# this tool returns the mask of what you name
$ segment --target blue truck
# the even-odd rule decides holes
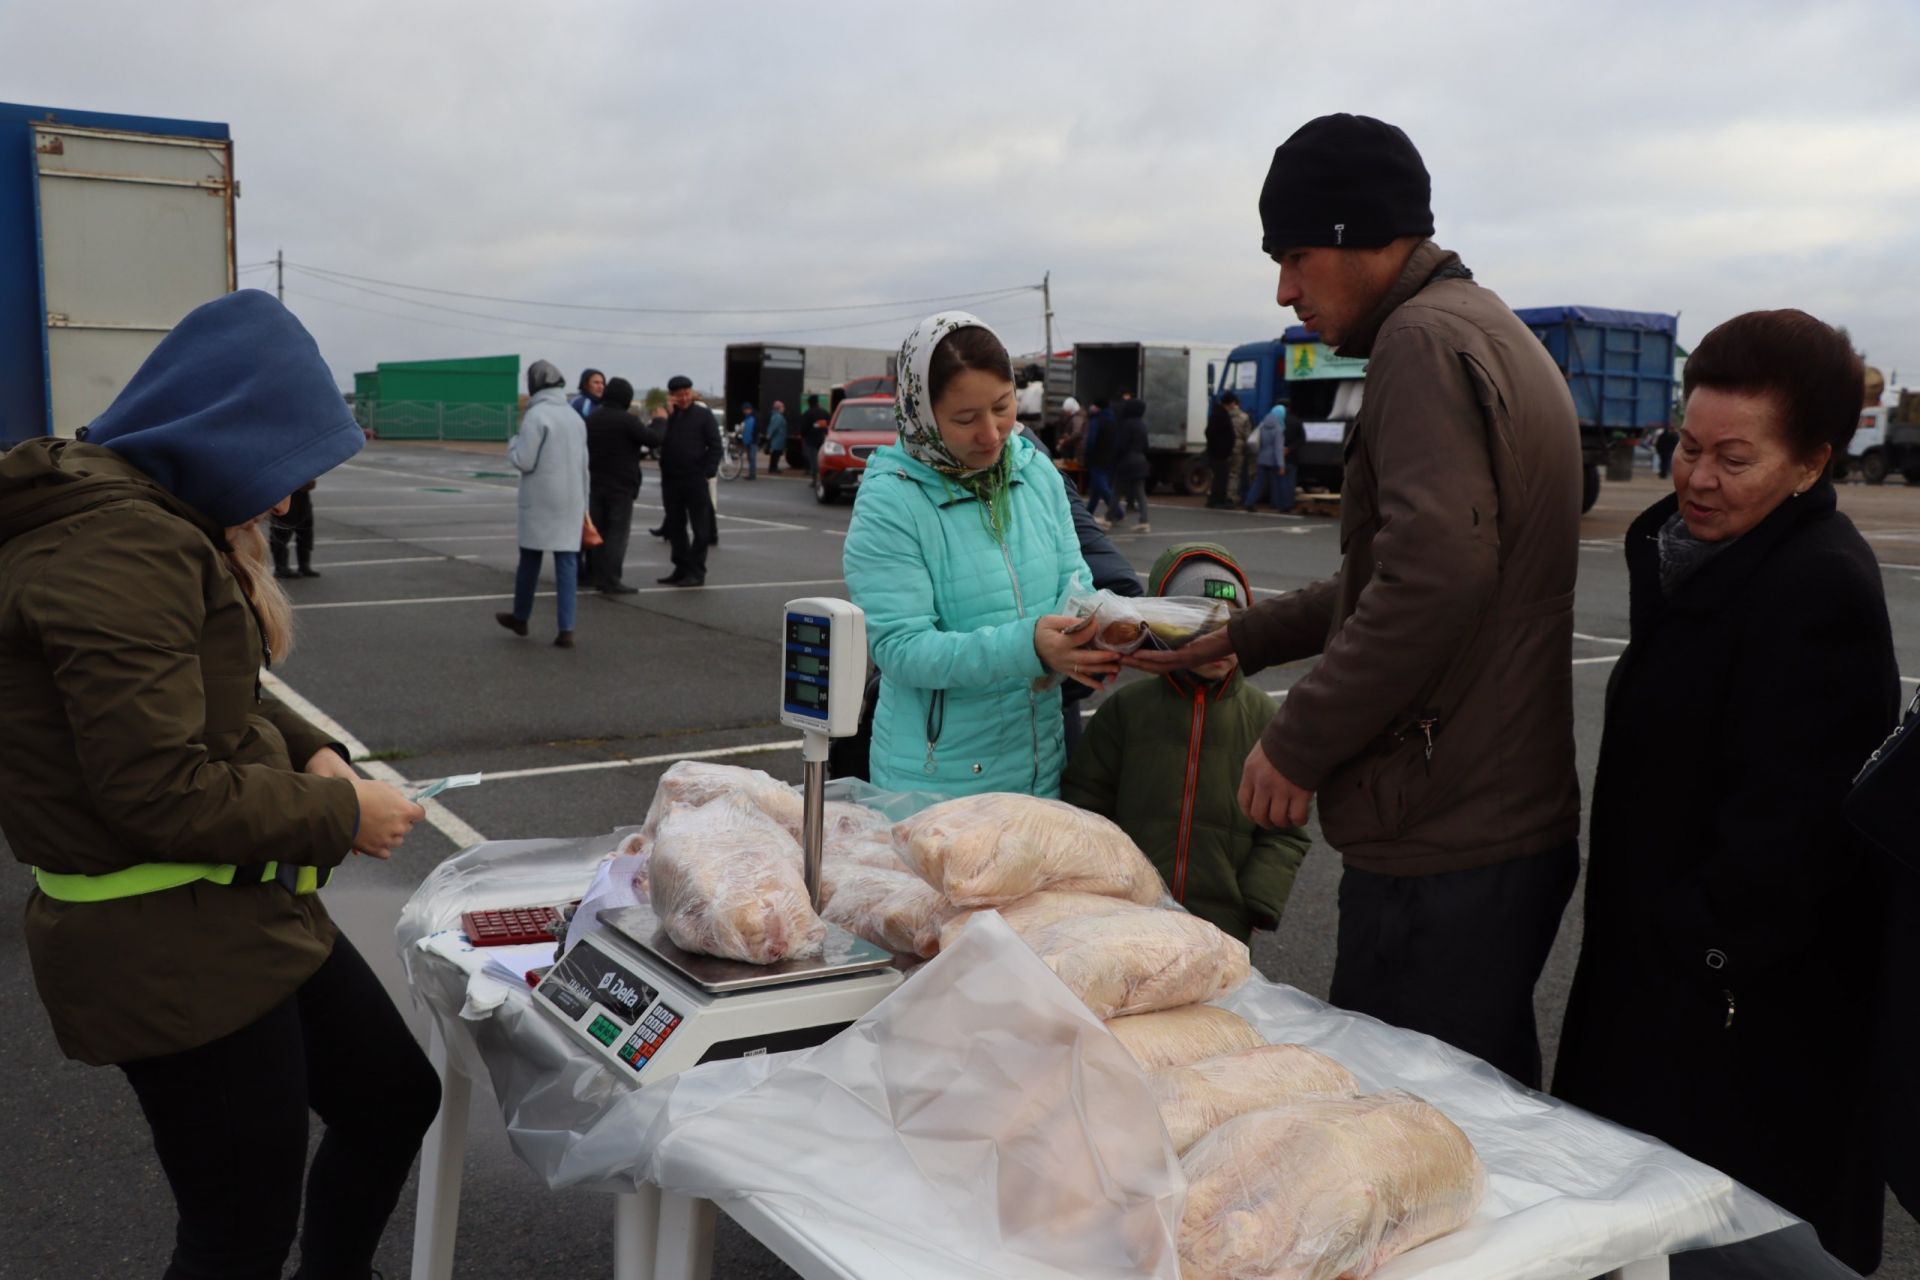
[[[1516,313],[1543,343],[1570,386],[1582,439],[1583,473],[1582,511],[1590,510],[1599,495],[1602,467],[1614,453],[1669,422],[1674,404],[1677,317],[1668,314],[1582,306],[1527,308]],[[1257,422],[1274,403],[1286,403],[1309,437],[1298,464],[1301,484],[1338,490],[1344,438],[1364,399],[1365,361],[1337,356],[1306,329],[1294,325],[1279,338],[1243,344],[1231,349],[1214,392],[1236,391],[1246,412]]]
[[[0,103],[0,446],[43,435],[69,436],[102,412],[164,335],[189,309],[235,288],[234,205],[237,193],[228,125]]]

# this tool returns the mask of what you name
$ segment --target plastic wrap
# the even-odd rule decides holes
[[[1182,911],[1137,907],[1110,914],[1073,916],[1021,935],[1042,959],[1096,1016],[1104,1019],[1158,1011],[1208,1001],[1227,994],[1245,982],[1251,973],[1248,947],[1210,923]]]
[[[912,869],[957,907],[997,906],[1049,889],[1100,894],[1146,904],[1158,902],[1166,892],[1157,872],[1125,832],[1109,820],[1058,801],[1011,793],[986,793],[937,803],[892,828],[895,848]]]
[[[1183,1154],[1210,1132],[1237,1116],[1315,1095],[1350,1096],[1360,1091],[1357,1080],[1345,1067],[1322,1054],[1298,1045],[1262,1045],[1244,1050],[1152,1072],[1149,1077],[1159,1111],[1177,1153]]]
[[[723,798],[739,798],[779,824],[796,843],[804,838],[804,800],[799,790],[759,770],[702,761],[682,761],[669,767],[659,780],[648,813],[629,852],[641,852],[657,838],[658,829],[667,812],[675,806],[697,808]],[[887,825],[886,817],[870,808],[841,800],[828,800],[823,825],[827,844]]]
[[[1179,1236],[1183,1280],[1364,1280],[1391,1258],[1466,1224],[1482,1201],[1486,1173],[1468,1137],[1441,1112],[1415,1096],[1397,1091],[1360,1097],[1308,1099],[1239,1116],[1205,1137],[1182,1159],[1190,1184]]]
[[[721,1200],[787,1257],[849,1280],[979,1280],[1138,1276],[1174,1280],[1174,1259],[1145,1252],[1114,1262],[1126,1242],[1151,1238],[1154,1218],[1179,1212],[1178,1176],[1143,1077],[1136,1090],[1123,1084],[1114,1043],[1010,930],[973,928],[853,1028],[817,1050],[704,1064],[661,1084],[636,1089],[611,1072],[518,984],[493,980],[456,932],[461,911],[578,898],[618,836],[492,843],[465,850],[432,870],[403,911],[395,934],[417,999],[431,1011],[458,1069],[489,1080],[514,1151],[547,1186],[621,1190],[649,1181],[671,1191]],[[1385,1263],[1371,1280],[1555,1280],[1600,1275],[1636,1260],[1740,1242],[1751,1277],[1800,1280],[1803,1226],[1733,1180],[1658,1143],[1517,1085],[1487,1065],[1435,1040],[1330,1007],[1305,993],[1255,977],[1224,1001],[1271,1042],[1305,1044],[1343,1062],[1368,1090],[1408,1088],[1438,1107],[1471,1138],[1488,1170],[1487,1197],[1467,1225]],[[1224,1011],[1204,1006],[1112,1020],[1108,1028],[1131,1047],[1195,1039],[1167,1028]],[[1068,1232],[1050,1230],[1043,1215],[1067,1195],[1106,1204]],[[915,802],[871,792],[897,821]],[[1011,1116],[1028,1126],[1031,1143],[1004,1144]],[[1005,1188],[1034,1191],[1033,1213]],[[1246,1046],[1223,1042],[1192,1058]],[[861,783],[841,795],[869,799]]]
[[[828,860],[822,869],[822,917],[862,939],[901,954],[931,957],[940,949],[941,928],[954,911],[937,892],[909,871],[847,860]]]
[[[688,951],[767,965],[787,958],[818,954],[825,939],[825,926],[813,909],[804,879],[800,847],[778,823],[737,793],[691,808],[672,806],[659,819],[649,859],[650,900],[671,941]]]
[[[1152,1071],[1185,1064],[1265,1044],[1262,1034],[1239,1015],[1222,1008],[1208,1005],[1194,1005],[1162,1011],[1108,1019],[1107,1028],[1145,1070]]]
[[[1194,597],[1120,596],[1104,589],[1071,595],[1064,605],[1065,612],[1085,619],[1096,631],[1091,647],[1128,655],[1149,644],[1172,650],[1227,624],[1230,612],[1226,601]]]
[[[996,910],[1014,931],[1022,936],[1063,919],[1076,916],[1109,914],[1127,909],[1133,905],[1125,900],[1095,894],[1055,891],[1044,891],[995,908],[972,908],[956,911],[942,929],[941,946],[950,946],[970,920],[985,911]]]

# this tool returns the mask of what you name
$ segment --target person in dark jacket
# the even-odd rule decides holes
[[[568,401],[569,405],[585,420],[601,405],[607,381],[604,374],[600,370],[588,368],[582,371],[575,394]]]
[[[678,375],[668,380],[670,410],[659,448],[665,529],[672,549],[673,572],[658,581],[673,587],[697,587],[705,584],[706,559],[715,520],[709,482],[716,474],[723,455],[719,429],[711,410],[696,399],[690,378]]]
[[[828,423],[831,417],[830,412],[821,405],[819,396],[815,394],[807,396],[807,407],[801,416],[799,433],[807,473],[810,480],[815,479],[819,452],[826,439]]]
[[[1732,1176],[1813,1225],[1827,1251],[1864,1274],[1879,1263],[1883,1204],[1871,1062],[1885,895],[1879,868],[1844,821],[1840,807],[1855,772],[1897,721],[1900,688],[1879,565],[1837,503],[1825,466],[1856,425],[1863,368],[1845,334],[1798,310],[1742,314],[1710,331],[1694,349],[1683,374],[1687,411],[1675,460],[1673,493],[1641,515],[1626,534],[1632,640],[1611,676],[1592,806],[1584,934],[1552,1088],[1560,1097],[1660,1139]],[[1678,763],[1665,786],[1647,788],[1642,770],[1654,758]]]
[[[1221,395],[1211,406],[1205,431],[1205,450],[1210,469],[1211,485],[1207,506],[1216,509],[1229,507],[1228,492],[1232,458],[1236,441],[1231,409],[1240,405],[1237,393],[1230,391]]]
[[[1258,827],[1239,809],[1233,770],[1257,742],[1276,709],[1273,697],[1247,684],[1231,654],[1204,668],[1124,685],[1102,704],[1062,777],[1061,799],[1114,820],[1153,861],[1177,902],[1245,943],[1254,929],[1276,929],[1310,839],[1299,827],[1269,830]],[[1226,549],[1210,543],[1183,543],[1162,552],[1150,575],[1151,594],[1226,599],[1234,609],[1246,608],[1251,594],[1244,572]]]
[[[1285,415],[1285,424],[1282,437],[1282,456],[1285,467],[1286,480],[1284,485],[1285,499],[1284,511],[1291,512],[1296,508],[1300,474],[1298,469],[1306,441],[1305,429],[1299,414],[1289,411]]]
[[[1369,117],[1330,115],[1307,123],[1276,150],[1260,200],[1264,248],[1279,265],[1278,299],[1343,355],[1369,358],[1367,394],[1345,455],[1338,575],[1253,605],[1217,632],[1172,653],[1131,655],[1129,665],[1164,672],[1236,653],[1248,673],[1318,655],[1321,661],[1296,681],[1242,772],[1240,800],[1262,826],[1301,825],[1317,800],[1324,837],[1344,858],[1332,1003],[1441,1038],[1535,1087],[1542,1077],[1533,993],[1578,876],[1579,786],[1574,750],[1572,681],[1573,605],[1579,554],[1579,436],[1568,383],[1522,321],[1452,253],[1433,243],[1428,170],[1403,130]]]
[[[359,778],[338,743],[262,688],[263,667],[290,652],[290,606],[270,574],[261,517],[364,445],[313,339],[272,295],[248,289],[205,303],[172,328],[82,440],[29,440],[0,457],[0,832],[36,880],[21,921],[34,982],[62,1052],[83,1063],[118,1067],[136,1095],[179,1213],[168,1277],[279,1276],[299,1230],[303,1276],[365,1276],[440,1097],[436,1075],[376,976],[330,918],[316,890],[351,851],[388,858],[423,812],[392,786]],[[100,1166],[102,1203],[125,1194],[122,1173]],[[105,1219],[92,1240],[104,1256],[124,1256]],[[309,1111],[321,1113],[325,1130],[309,1169]],[[100,1121],[68,1116],[75,1139]]]
[[[275,577],[280,579],[321,577],[321,573],[311,566],[315,535],[312,493],[316,483],[310,482],[292,494],[285,515],[274,515],[271,520],[269,534]],[[290,563],[289,549],[290,543],[297,554],[297,572]]]
[[[1136,514],[1136,533],[1150,533],[1149,513],[1145,493],[1146,483],[1150,473],[1148,432],[1145,420],[1146,405],[1142,400],[1129,396],[1120,402],[1114,436],[1113,475],[1119,502],[1110,504],[1111,524],[1123,522],[1130,507]]]
[[[769,459],[768,472],[770,476],[778,474],[788,441],[788,425],[785,415],[785,404],[776,399],[772,404],[766,425],[766,449]]]
[[[1090,400],[1089,415],[1081,453],[1088,477],[1087,507],[1097,521],[1101,521],[1100,510],[1103,502],[1107,504],[1110,518],[1114,512],[1113,467],[1115,459],[1116,417],[1103,401]]]
[[[624,560],[629,543],[633,509],[643,483],[642,450],[661,446],[662,432],[645,424],[631,410],[633,387],[627,379],[616,377],[607,381],[601,405],[585,419],[589,469],[589,516],[604,541],[602,546],[585,551],[586,580],[603,595],[633,594],[639,589],[623,583]]]
[[[1669,423],[1657,435],[1654,442],[1658,478],[1665,479],[1670,476],[1672,460],[1680,438],[1679,432]]]

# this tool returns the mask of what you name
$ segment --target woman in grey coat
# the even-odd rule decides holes
[[[588,506],[588,457],[584,422],[567,402],[564,377],[552,363],[539,359],[528,368],[529,402],[516,437],[510,442],[508,456],[521,475],[518,500],[518,543],[520,550],[512,611],[495,614],[499,624],[521,636],[527,635],[543,553],[553,552],[558,612],[557,647],[572,648],[576,614],[578,569],[584,522]]]

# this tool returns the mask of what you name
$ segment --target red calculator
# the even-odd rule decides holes
[[[564,917],[561,908],[554,906],[481,910],[463,913],[461,919],[462,927],[470,943],[476,947],[519,945],[557,941]]]

